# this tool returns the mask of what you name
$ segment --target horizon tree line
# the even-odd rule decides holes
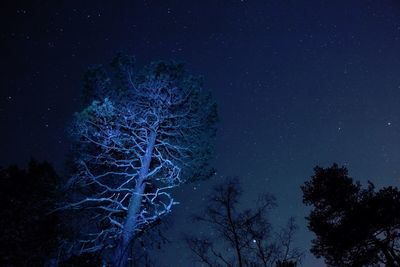
[[[334,164],[328,168],[315,167],[313,176],[302,187],[305,204],[312,207],[307,219],[309,230],[315,234],[310,252],[319,258],[323,258],[327,266],[399,266],[400,238],[400,190],[396,187],[390,186],[376,190],[370,181],[365,189],[350,177],[346,168]],[[63,239],[77,236],[63,213],[53,213],[54,209],[64,194],[59,185],[62,180],[50,163],[31,160],[25,170],[13,165],[0,169],[0,195],[3,197],[0,220],[0,266],[28,266],[34,264],[38,266],[102,266],[103,260],[100,253],[75,254],[63,259],[59,249],[63,244]],[[290,219],[286,228],[274,233],[268,219],[269,211],[275,207],[275,199],[270,195],[263,195],[257,205],[239,209],[241,190],[239,180],[228,180],[224,183],[217,185],[209,196],[207,204],[202,214],[193,217],[194,222],[208,225],[213,235],[200,235],[186,233],[183,239],[193,254],[193,260],[211,266],[298,266],[304,251],[292,246],[297,225]],[[124,266],[157,266],[149,252],[152,245],[160,249],[170,242],[163,232],[169,227],[163,224],[164,220],[160,220],[132,241],[131,254],[132,260]]]

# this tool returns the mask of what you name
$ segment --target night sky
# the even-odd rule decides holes
[[[241,176],[245,193],[244,204],[251,204],[259,192],[270,192],[276,196],[279,206],[273,213],[272,220],[277,227],[284,224],[289,216],[295,216],[300,227],[297,237],[297,245],[308,251],[312,234],[307,231],[304,218],[308,212],[301,202],[300,185],[312,175],[314,165],[327,166],[334,162],[347,166],[352,176],[362,182],[371,180],[378,186],[400,184],[400,3],[396,1],[339,0],[335,1],[310,0],[304,1],[105,1],[32,1],[26,3],[18,1],[2,1],[0,9],[1,30],[0,99],[1,150],[0,165],[5,166],[12,163],[25,165],[31,156],[54,163],[60,173],[64,173],[64,163],[69,144],[67,129],[74,112],[81,108],[81,79],[88,66],[107,63],[119,51],[135,55],[139,67],[153,60],[172,59],[185,62],[189,72],[204,75],[206,88],[212,91],[218,104],[220,117],[216,147],[215,167],[218,171],[215,179],[182,187],[176,195],[181,204],[172,213],[172,225],[168,235],[174,243],[161,254],[164,266],[193,266],[183,245],[178,244],[180,233],[190,230],[189,214],[198,211],[214,183],[225,176]],[[303,266],[325,266],[307,252]]]

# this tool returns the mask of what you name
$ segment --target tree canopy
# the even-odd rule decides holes
[[[309,229],[317,235],[313,241],[311,252],[318,257],[324,257],[326,262],[330,266],[383,266],[400,266],[400,191],[395,187],[390,186],[377,190],[370,181],[367,188],[363,188],[359,182],[355,182],[348,174],[348,169],[335,164],[327,168],[315,167],[313,177],[302,186],[304,203],[313,208],[307,218]]]
[[[52,253],[56,251],[59,244],[58,239],[60,218],[55,214],[49,214],[53,208],[57,198],[59,178],[52,166],[46,162],[40,163],[31,159],[27,168],[23,169],[16,166],[10,166],[6,168],[0,168],[0,194],[1,198],[0,205],[0,266],[44,266],[52,255]]]
[[[209,92],[203,89],[201,78],[187,73],[182,64],[162,61],[151,63],[138,72],[134,68],[135,58],[119,54],[112,62],[109,68],[97,67],[89,71],[84,85],[87,107],[77,114],[71,129],[74,145],[74,169],[69,184],[72,198],[62,208],[79,210],[87,213],[89,225],[86,229],[82,229],[83,238],[79,242],[79,251],[88,253],[110,249],[114,251],[111,258],[115,266],[124,265],[127,259],[126,251],[136,235],[170,212],[173,205],[177,204],[170,192],[170,189],[191,181],[209,177],[215,171],[208,165],[212,152],[217,120],[216,106]]]
[[[264,194],[259,197],[257,202],[251,207],[240,208],[240,198],[242,194],[241,186],[238,179],[226,179],[228,180],[216,186],[208,198],[209,200],[203,214],[194,216],[194,220],[208,225],[212,234],[197,236],[190,235],[185,238],[186,243],[197,261],[207,266],[212,267],[229,266],[227,267],[239,266],[254,267],[258,266],[273,267],[296,266],[301,260],[302,254],[299,250],[293,247],[294,235],[297,227],[293,218],[288,221],[288,225],[277,232],[274,232],[268,219],[268,213],[276,205],[274,197],[268,194]]]

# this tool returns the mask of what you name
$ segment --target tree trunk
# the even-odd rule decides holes
[[[390,254],[390,253],[387,248],[383,245],[382,247],[382,251],[386,259],[386,266],[391,267],[395,267],[394,259],[393,258]]]
[[[227,201],[227,214],[229,223],[231,227],[231,230],[234,236],[234,243],[237,256],[238,260],[238,263],[239,267],[241,267],[243,266],[242,259],[241,250],[239,240],[239,238],[237,234],[235,224],[233,221],[233,219],[231,213],[230,199],[229,199]],[[229,195],[228,197],[229,198]]]
[[[128,266],[129,250],[131,242],[134,238],[136,233],[137,227],[137,216],[140,211],[143,194],[145,189],[145,185],[144,181],[147,177],[152,157],[155,142],[156,138],[156,132],[152,131],[149,137],[147,147],[144,155],[142,159],[142,165],[140,169],[139,174],[138,180],[134,189],[129,203],[127,216],[124,225],[121,236],[113,255],[112,262],[112,267],[124,267]]]

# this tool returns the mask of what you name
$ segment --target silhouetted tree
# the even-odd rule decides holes
[[[173,205],[177,204],[169,190],[184,183],[210,176],[214,172],[208,165],[212,149],[212,141],[215,135],[216,107],[209,94],[202,89],[201,79],[190,75],[185,72],[183,65],[172,62],[158,62],[152,63],[136,74],[133,69],[134,61],[131,57],[118,55],[111,64],[113,76],[108,78],[107,71],[98,68],[91,71],[85,85],[85,95],[94,100],[84,110],[77,114],[71,132],[74,140],[75,166],[74,174],[69,181],[71,199],[62,208],[87,212],[87,223],[81,229],[85,237],[79,238],[78,253],[89,253],[112,250],[111,262],[113,266],[126,266],[129,256],[129,247],[135,237],[163,216],[169,213]]]
[[[101,255],[97,253],[84,253],[77,255],[73,255],[70,257],[62,261],[58,262],[58,264],[54,266],[65,267],[95,267],[102,266],[103,261],[102,260]]]
[[[135,237],[132,244],[131,251],[132,251],[131,256],[130,267],[142,267],[159,266],[159,262],[157,260],[154,256],[155,251],[160,249],[171,241],[163,234],[168,230],[169,226],[169,218],[164,218],[163,220],[159,219],[149,228],[142,232],[142,234]]]
[[[290,260],[288,261],[277,261],[276,267],[295,267],[297,266],[297,262],[295,261]]]
[[[198,261],[210,267],[231,266],[296,266],[291,264],[295,264],[301,259],[302,253],[292,247],[293,243],[293,236],[296,230],[296,226],[293,218],[290,219],[287,227],[283,229],[277,234],[273,234],[267,216],[269,210],[275,206],[275,200],[271,195],[265,194],[260,196],[256,204],[252,208],[240,210],[238,209],[241,192],[241,188],[237,179],[229,179],[229,180],[215,187],[213,192],[209,197],[209,201],[203,215],[193,217],[195,221],[206,223],[214,234],[199,237],[193,236],[186,237],[185,240],[189,248],[193,253]]]
[[[324,257],[326,262],[330,266],[382,266],[400,266],[400,191],[394,187],[386,187],[376,191],[373,184],[369,182],[368,187],[364,190],[359,182],[355,182],[348,175],[348,170],[335,164],[328,168],[316,167],[314,175],[302,186],[303,194],[303,202],[313,208],[307,219],[309,229],[317,235],[313,242],[311,252],[318,257]]]
[[[21,169],[16,166],[11,166],[0,169],[0,266],[43,266],[48,262],[59,243],[57,238],[59,231],[58,225],[60,221],[56,214],[48,214],[54,207],[56,200],[58,191],[57,186],[59,178],[51,165],[47,162],[39,163],[34,160],[30,160],[27,170]]]

